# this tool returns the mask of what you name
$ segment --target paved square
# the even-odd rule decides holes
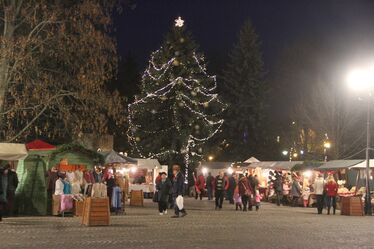
[[[33,248],[47,249],[62,248],[103,248],[107,249],[114,248],[212,248],[216,249],[237,248],[297,248],[301,249],[314,248],[374,248],[374,217],[352,217],[337,215],[317,215],[315,209],[303,208],[277,207],[273,204],[264,203],[259,212],[236,212],[233,207],[225,202],[223,211],[215,211],[213,202],[188,199],[186,205],[188,212],[188,216],[180,219],[171,219],[172,211],[166,216],[159,216],[156,205],[147,200],[145,208],[127,208],[125,216],[111,216],[112,225],[108,227],[81,227],[79,218],[62,217],[27,217],[9,218],[0,224],[0,249],[7,249],[20,248],[24,249]]]

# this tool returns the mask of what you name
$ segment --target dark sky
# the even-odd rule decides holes
[[[294,47],[309,47],[308,53],[298,60],[309,60],[309,55],[316,56],[323,53],[324,61],[319,63],[326,63],[325,74],[332,68],[340,68],[335,72],[341,72],[348,65],[344,61],[359,59],[370,54],[374,49],[374,1],[368,0],[168,0],[135,0],[136,7],[132,9],[128,9],[114,20],[117,31],[117,39],[119,46],[119,54],[123,57],[130,53],[137,58],[140,69],[144,68],[151,52],[159,48],[165,34],[173,23],[174,19],[180,15],[200,46],[200,50],[205,53],[208,61],[214,65],[222,66],[229,50],[236,41],[239,30],[246,19],[251,19],[261,40],[265,63],[269,78],[275,89],[278,82],[285,81],[279,72],[279,64],[288,59],[288,54],[297,51]],[[302,90],[303,82],[292,82],[291,84],[298,84]]]

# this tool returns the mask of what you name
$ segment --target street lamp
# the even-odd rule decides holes
[[[327,150],[331,148],[331,143],[329,141],[325,141],[323,145],[324,149],[324,161],[327,162]]]
[[[374,85],[374,67],[363,69],[357,69],[351,72],[348,76],[347,80],[350,88],[356,91],[364,91],[368,93],[367,100],[367,130],[366,161],[366,188],[365,209],[365,213],[368,215],[372,215],[371,197],[369,180],[370,178],[369,176],[370,170],[370,114],[371,95],[372,95],[371,91]]]
[[[214,158],[211,154],[208,158],[209,161],[212,161]]]

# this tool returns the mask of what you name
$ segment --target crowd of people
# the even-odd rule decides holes
[[[324,178],[322,173],[317,172],[315,179],[311,182],[307,181],[303,183],[300,177],[296,174],[291,177],[291,181],[288,174],[282,175],[281,172],[270,173],[269,179],[270,183],[269,198],[275,197],[277,205],[290,205],[293,207],[299,206],[301,202],[304,207],[308,207],[312,205],[311,193],[315,195],[315,200],[318,214],[322,214],[324,207],[327,207],[327,214],[331,214],[331,207],[334,215],[336,212],[336,201],[338,193],[338,185],[332,175],[328,175],[327,179]]]
[[[239,174],[235,173],[228,175],[222,170],[216,177],[209,172],[206,177],[202,174],[197,175],[193,174],[194,178],[194,186],[193,193],[196,200],[201,199],[206,196],[208,200],[214,200],[215,210],[221,210],[226,199],[237,211],[251,211],[260,209],[261,201],[265,198],[270,201],[275,200],[276,205],[287,205],[293,207],[301,206],[306,207],[316,205],[318,214],[321,214],[326,206],[327,214],[336,214],[338,185],[331,174],[325,180],[322,173],[316,173],[316,177],[311,181],[306,181],[296,174],[291,175],[290,173],[283,174],[279,171],[270,172],[267,192],[260,191],[259,182],[257,175],[247,174]],[[176,165],[173,168],[173,175],[172,180],[168,179],[166,173],[161,173],[156,181],[157,199],[160,215],[166,214],[169,204],[175,208],[175,217],[185,216],[186,214],[183,204],[184,186],[184,177],[180,170],[180,166]],[[182,198],[182,205],[177,201]]]

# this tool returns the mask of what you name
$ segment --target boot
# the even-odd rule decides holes
[[[239,207],[238,203],[237,205],[236,203],[236,211],[238,211]]]
[[[337,214],[336,213],[336,208],[333,208],[333,215]]]
[[[242,211],[242,205],[239,205],[240,211]]]
[[[329,206],[327,214],[330,215],[330,210],[331,208]]]

